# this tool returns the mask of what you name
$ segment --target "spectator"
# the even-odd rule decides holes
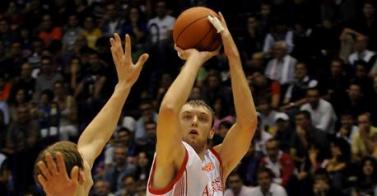
[[[370,109],[369,105],[368,105],[366,97],[364,93],[363,92],[361,85],[358,83],[351,83],[349,86],[349,88],[347,90],[348,95],[345,100],[342,106],[342,108],[349,110],[354,118],[356,118],[361,114],[369,111]]]
[[[9,108],[7,102],[10,95],[11,89],[11,83],[5,80],[7,79],[2,75],[0,75],[0,111],[2,111],[4,115],[3,116],[3,122],[4,120],[5,124],[8,124],[10,120],[9,112]]]
[[[119,11],[118,8],[115,4],[116,3],[108,3],[106,6],[104,16],[103,14],[102,23],[102,31],[104,36],[108,37],[112,35],[116,32],[121,32],[124,22],[124,18],[121,17],[119,13],[120,13],[120,9]]]
[[[244,49],[242,53],[244,59],[247,59],[250,55],[262,50],[264,38],[259,19],[255,16],[250,16],[246,18],[246,20],[245,29],[241,36],[240,45]]]
[[[278,184],[277,184],[273,182],[274,174],[270,169],[261,167],[258,171],[257,174],[258,182],[258,186],[253,188],[250,195],[257,196],[262,196],[266,195],[275,196],[287,196],[287,194],[284,188]]]
[[[273,129],[273,133],[274,137],[279,143],[279,149],[280,149],[284,152],[289,153],[291,143],[290,142],[291,139],[294,131],[291,126],[290,124],[290,120],[289,116],[285,113],[278,113],[275,117],[275,123]]]
[[[40,72],[36,80],[36,91],[37,95],[43,91],[44,90],[51,90],[53,89],[53,85],[56,81],[63,80],[62,76],[57,72],[56,71],[51,57],[47,56],[43,56],[41,60],[41,65]],[[38,98],[40,97],[35,97],[36,100],[40,99]]]
[[[266,148],[267,154],[268,155],[261,159],[261,165],[268,168],[273,172],[275,177],[273,181],[274,182],[283,186],[287,186],[288,183],[293,174],[294,170],[294,162],[291,156],[288,154],[280,150],[278,141],[274,139],[269,139],[266,144]]]
[[[248,151],[242,160],[238,168],[238,173],[240,176],[244,184],[248,186],[256,186],[257,184],[257,178],[255,174],[256,174],[260,164],[263,155],[261,151],[256,151],[254,147],[254,143],[253,142],[250,146]]]
[[[322,163],[321,167],[325,169],[329,175],[330,177],[330,186],[338,190],[342,190],[345,186],[346,176],[346,172],[345,172],[349,163],[351,159],[350,154],[350,144],[346,141],[342,139],[338,138],[337,138],[330,142],[331,156],[329,159],[325,159]]]
[[[306,97],[305,97],[307,89],[315,87],[319,86],[318,85],[318,81],[312,78],[308,75],[308,71],[307,66],[305,63],[300,62],[295,65],[295,79],[288,87],[285,93],[284,99],[283,103],[285,104],[284,109],[297,108],[306,103]]]
[[[258,112],[257,120],[258,120],[257,124],[258,123],[256,128],[253,140],[254,141],[253,143],[255,146],[255,150],[259,152],[263,152],[264,155],[266,153],[266,149],[265,145],[267,141],[271,138],[272,138],[271,134],[264,130],[266,129],[261,125],[263,125],[263,121],[260,114]]]
[[[363,113],[358,116],[358,133],[355,134],[352,139],[352,154],[353,160],[361,160],[363,156],[367,156],[372,154],[376,145],[373,141],[372,139],[375,134],[377,134],[377,128],[372,126],[371,123],[371,118],[369,113]]]
[[[0,192],[12,194],[12,177],[11,172],[9,168],[8,161],[9,163],[7,156],[2,153],[0,153]]]
[[[325,100],[321,98],[320,97],[320,93],[318,89],[316,88],[309,88],[306,93],[307,99],[307,103],[301,106],[300,110],[304,110],[309,112],[311,114],[311,118],[313,125],[317,128],[326,132],[327,133],[333,134],[335,130],[335,123],[337,119],[335,112],[331,104]]]
[[[252,191],[251,193],[252,188],[248,187],[243,184],[242,180],[238,174],[236,173],[231,173],[228,178],[227,183],[227,184],[229,188],[225,190],[224,196],[245,196],[252,195]]]
[[[350,144],[352,143],[352,139],[354,136],[358,131],[358,130],[357,126],[354,125],[355,121],[354,118],[351,113],[349,113],[345,112],[341,114],[340,119],[340,127],[336,134],[337,137],[345,140]]]
[[[60,118],[61,112],[58,103],[57,103],[53,101],[54,97],[53,91],[47,89],[41,92],[40,101],[39,101],[37,106],[36,111],[33,111],[33,114],[36,119],[39,119],[39,125],[42,138],[50,139],[54,139],[55,140],[59,138],[60,133],[59,129],[60,123]]]
[[[137,177],[136,180],[139,181],[144,181],[146,182],[149,176],[149,170],[151,166],[151,162],[149,157],[148,157],[146,152],[141,151],[141,152],[138,153],[137,162],[136,170],[135,175]]]
[[[127,152],[124,146],[120,145],[119,145],[115,147],[114,152],[114,165],[105,169],[105,172],[104,177],[107,182],[109,182],[110,186],[110,191],[114,191],[118,190],[121,186],[123,177],[129,175],[133,174],[136,170],[136,165],[135,167],[134,163],[128,162],[127,157]]]
[[[294,66],[296,65],[297,61],[296,59],[288,54],[288,47],[286,43],[282,41],[277,41],[279,42],[274,43],[272,50],[273,58],[268,63],[265,71],[265,75],[270,79],[279,81],[281,85],[287,85],[292,82],[294,81]]]
[[[356,38],[354,46],[354,53],[351,54],[348,58],[348,63],[355,67],[355,62],[359,60],[365,62],[367,65],[366,69],[367,67],[368,71],[374,64],[376,60],[376,53],[367,49],[368,43],[368,39],[366,36],[360,35],[358,36],[356,36]]]
[[[317,172],[314,177],[313,188],[311,193],[308,193],[308,195],[318,196],[327,195],[341,195],[339,191],[334,189],[331,185],[330,183],[330,179],[327,174],[326,172],[320,171],[321,172]]]
[[[157,120],[157,114],[154,110],[152,104],[150,100],[145,100],[139,105],[139,109],[141,112],[141,117],[136,120],[135,135],[135,140],[138,142],[146,139],[147,135],[145,125],[145,123],[149,121],[156,122]]]
[[[94,183],[93,192],[91,195],[96,196],[113,196],[115,195],[111,193],[109,183],[103,180],[98,180]]]
[[[235,118],[231,113],[231,111],[229,111],[229,107],[223,107],[226,106],[222,98],[220,97],[218,97],[215,101],[214,105],[211,107],[214,109],[215,115],[214,124],[213,126],[215,130],[215,132],[217,132],[219,131],[221,122],[227,121],[233,123],[235,119]]]
[[[307,154],[307,153],[312,146],[317,149],[320,157],[326,155],[327,150],[329,147],[329,143],[327,135],[324,131],[318,129],[313,126],[310,113],[306,111],[299,111],[295,116],[295,123],[296,125],[294,133],[292,137],[291,144],[291,148],[290,153],[296,162],[303,163]]]
[[[114,151],[117,147],[118,146],[122,146],[126,149],[127,155],[132,156],[136,155],[136,146],[134,142],[134,138],[132,132],[128,129],[124,127],[120,127],[116,133],[115,135],[114,142],[106,146],[105,153],[105,158],[104,162],[105,164],[105,168],[114,166]]]
[[[251,76],[250,74],[247,78],[249,83],[250,88],[252,91],[253,95],[255,95],[255,102],[258,103],[263,102],[262,99],[266,99],[271,100],[270,105],[273,109],[277,109],[280,104],[281,94],[281,86],[279,82],[275,80],[272,80],[268,78],[260,72],[259,71],[255,71]]]
[[[36,79],[32,77],[32,75],[33,67],[28,63],[23,63],[21,66],[20,75],[14,80],[12,88],[12,96],[15,96],[15,94],[19,89],[23,89],[26,94],[24,95],[27,97],[31,99],[35,91],[36,85]]]
[[[342,110],[344,110],[343,104],[345,104],[345,100],[344,99],[347,95],[346,91],[349,86],[350,81],[351,79],[348,73],[347,65],[345,64],[343,60],[338,58],[335,58],[331,60],[330,65],[330,70],[329,74],[324,77],[320,82],[322,84],[320,87],[321,91],[325,92],[324,98],[330,102],[333,106],[338,115]]]
[[[77,15],[76,14],[72,14],[68,16],[68,20],[67,24],[63,29],[64,34],[63,35],[62,41],[63,47],[63,51],[68,52],[70,52],[74,50],[74,47],[76,42],[83,33],[83,29],[79,26],[79,20]]]
[[[171,32],[173,28],[173,26],[175,22],[175,18],[168,13],[167,6],[165,1],[159,0],[156,4],[155,10],[156,12],[156,17],[153,18],[148,21],[148,25],[147,25],[150,32],[151,40],[152,43],[165,42],[169,40],[171,36]]]
[[[87,44],[88,47],[92,49],[96,49],[96,43],[97,41],[102,35],[103,34],[101,30],[97,25],[95,20],[94,17],[90,16],[87,16],[84,20],[84,29],[83,36],[85,37]]]
[[[121,189],[114,195],[119,196],[134,196],[136,192],[136,182],[135,178],[131,175],[127,175],[122,178],[122,189]]]
[[[139,8],[135,7],[130,7],[125,23],[123,26],[122,31],[121,29],[122,34],[126,34],[126,33],[130,35],[136,43],[140,43],[139,44],[135,44],[137,49],[139,46],[140,48],[140,44],[145,44],[147,37],[147,35],[148,31],[146,22],[143,16],[142,17],[142,12]]]
[[[54,102],[58,104],[58,107],[60,112],[59,127],[60,139],[63,140],[67,140],[75,138],[78,136],[78,129],[76,124],[77,120],[77,110],[76,101],[73,97],[73,96],[67,94],[66,89],[63,82],[59,81],[58,81],[54,83],[53,91],[54,89]]]
[[[275,19],[274,24],[272,24],[271,32],[269,32],[266,36],[264,41],[263,52],[268,54],[269,52],[270,54],[273,49],[274,51],[273,47],[276,47],[276,43],[281,42],[281,43],[285,43],[285,49],[287,53],[291,53],[292,52],[294,48],[293,37],[293,31],[289,30],[286,24],[280,19]]]
[[[52,41],[56,40],[60,41],[62,38],[62,31],[61,27],[57,26],[53,26],[54,24],[54,22],[51,15],[50,14],[46,14],[42,16],[42,21],[40,25],[39,30],[38,36],[43,42],[45,46],[49,46]]]
[[[361,162],[358,170],[358,174],[356,184],[356,190],[358,190],[359,194],[371,195],[375,195],[377,192],[377,163],[375,159],[371,157],[367,156],[363,158]]]

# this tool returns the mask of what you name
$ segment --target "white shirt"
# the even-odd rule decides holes
[[[151,35],[152,42],[155,43],[158,41],[160,41],[168,39],[170,35],[169,32],[172,30],[175,23],[175,18],[169,15],[168,15],[163,18],[156,17],[149,20],[148,24],[148,28]]]
[[[309,103],[307,103],[301,106],[300,110],[304,111],[308,111],[311,115],[312,122],[314,126],[318,129],[322,130],[329,133],[334,133],[336,119],[337,119],[335,112],[331,104],[325,100],[320,98],[318,107],[314,110]]]
[[[358,60],[362,60],[366,62],[369,62],[371,59],[376,53],[372,51],[366,50],[364,50],[364,51],[360,53],[356,52],[352,53],[349,57],[348,60],[351,65],[352,65]],[[362,59],[359,59],[360,58]]]
[[[252,188],[252,190],[250,196],[287,196],[287,194],[285,190],[282,186],[278,185],[279,184],[272,183],[269,190],[269,194],[265,195],[262,192],[260,186],[259,186]]]
[[[279,81],[281,85],[288,84],[294,81],[295,67],[297,60],[291,56],[287,54],[284,58],[279,61],[279,60],[275,58],[269,61],[266,68],[265,73],[266,77],[270,78],[270,79]]]
[[[151,182],[155,166],[155,157],[152,166],[150,176],[148,180],[147,195],[150,196],[162,195],[167,196],[177,196],[175,195],[184,196],[223,196],[223,191],[224,191],[222,179],[222,170],[221,161],[218,154],[212,149],[208,149],[205,155],[204,160],[201,160],[199,156],[195,151],[188,143],[182,142],[184,144],[186,151],[184,162],[173,181],[169,185],[163,189],[159,190],[154,190],[151,186]]]
[[[252,189],[253,188],[249,187],[243,185],[241,188],[241,190],[239,194],[237,195],[235,195],[231,189],[227,189],[224,194],[224,196],[251,196],[252,194]]]

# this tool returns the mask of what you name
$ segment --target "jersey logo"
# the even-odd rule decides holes
[[[214,167],[213,163],[209,163],[205,164],[202,168],[202,170],[208,172],[212,171],[215,167]]]

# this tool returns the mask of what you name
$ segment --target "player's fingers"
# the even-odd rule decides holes
[[[47,167],[50,172],[52,175],[56,175],[58,173],[56,164],[54,160],[53,159],[52,155],[50,153],[46,153],[45,158],[47,163]]]
[[[74,166],[71,171],[70,178],[73,183],[78,184],[79,169],[78,166]]]
[[[114,48],[115,42],[114,38],[112,38],[112,36],[109,40],[112,48],[113,46]]]
[[[49,169],[48,171],[47,167],[43,161],[39,161],[37,164],[38,167],[42,175],[47,179],[49,179],[51,175]]]
[[[219,10],[218,14],[220,18],[220,21],[225,22],[225,20],[221,12]]]
[[[120,34],[114,33],[114,38],[115,42],[113,43],[115,43],[116,51],[119,51],[122,55],[123,51],[121,39],[119,35]]]
[[[37,178],[39,183],[42,187],[44,189],[48,188],[47,187],[47,181],[42,175],[38,175]]]
[[[132,53],[131,48],[132,44],[130,36],[127,34],[126,33],[125,40],[125,50],[126,60],[130,60],[131,62],[131,51]]]
[[[216,28],[217,32],[217,33],[221,33],[224,29],[223,25],[217,17],[209,16],[208,15],[208,19],[212,25]]]
[[[58,153],[57,151],[56,156],[57,169],[59,173],[64,173],[65,175],[66,176],[67,176],[66,169],[66,168],[63,155],[59,152]]]
[[[136,64],[137,69],[141,70],[142,67],[149,57],[149,54],[145,53],[141,55],[138,60]]]
[[[86,180],[86,177],[83,171],[79,171],[79,175],[78,179],[79,181],[78,182],[79,184],[83,184]]]

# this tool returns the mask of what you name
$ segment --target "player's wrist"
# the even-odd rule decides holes
[[[116,86],[115,87],[115,91],[129,91],[132,86],[133,85],[128,82],[118,82]]]

